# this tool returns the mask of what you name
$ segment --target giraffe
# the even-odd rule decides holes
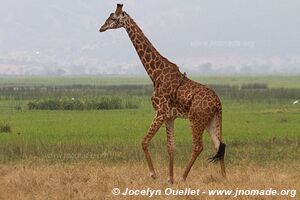
[[[144,137],[141,144],[144,152],[150,173],[150,176],[155,180],[156,174],[148,148],[148,144],[155,135],[161,126],[165,123],[167,139],[167,150],[169,158],[169,172],[168,182],[172,184],[174,181],[173,162],[174,158],[174,120],[177,118],[188,118],[192,132],[192,153],[190,159],[185,167],[181,179],[185,181],[196,159],[203,150],[203,141],[202,137],[205,130],[211,135],[217,153],[208,159],[212,162],[220,161],[221,173],[223,177],[226,177],[224,160],[225,148],[226,144],[222,143],[222,107],[220,99],[213,90],[202,84],[193,81],[187,77],[185,73],[181,73],[177,65],[171,62],[160,54],[150,42],[136,23],[122,8],[123,4],[118,4],[114,13],[112,13],[98,31],[103,32],[109,29],[125,28],[146,71],[153,83],[153,93],[151,99],[155,114],[150,127]]]

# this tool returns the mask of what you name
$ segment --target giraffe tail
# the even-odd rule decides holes
[[[218,109],[217,109],[215,114],[208,126],[207,129],[214,143],[216,150],[217,148],[217,153],[208,158],[209,161],[212,162],[216,162],[222,160],[224,160],[225,150],[226,146],[223,142],[222,144],[222,109],[221,104],[220,104]]]
[[[224,159],[226,144],[225,144],[221,142],[220,143],[218,150],[216,154],[208,158],[209,162],[215,162],[219,161],[224,160]]]
[[[215,162],[220,161],[221,172],[223,177],[226,177],[225,166],[224,160],[226,144],[222,142],[222,111],[221,107],[220,107],[212,120],[208,128],[208,130],[214,143],[217,150],[216,154],[208,158],[209,162]]]

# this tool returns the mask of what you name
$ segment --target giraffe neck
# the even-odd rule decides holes
[[[153,82],[154,82],[161,78],[162,75],[166,75],[167,74],[162,72],[172,73],[180,73],[180,72],[177,66],[169,61],[159,53],[147,38],[142,31],[131,17],[129,17],[124,27],[126,30],[132,42],[141,61],[146,71],[150,77]]]

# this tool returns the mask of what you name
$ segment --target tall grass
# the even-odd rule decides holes
[[[139,162],[121,163],[117,165],[111,165],[104,162],[82,162],[68,165],[64,164],[51,164],[39,162],[33,159],[26,162],[12,165],[4,165],[0,166],[0,175],[2,176],[0,180],[0,199],[20,199],[24,200],[37,199],[103,199],[107,200],[120,199],[140,200],[143,199],[168,200],[179,199],[183,200],[198,199],[240,199],[244,200],[263,199],[299,199],[299,194],[295,193],[300,186],[299,179],[299,170],[295,170],[297,165],[284,163],[286,164],[280,167],[277,165],[261,166],[245,162],[243,166],[234,164],[226,165],[228,168],[228,175],[227,179],[222,178],[219,172],[219,165],[206,165],[202,162],[198,160],[193,167],[186,182],[180,181],[180,177],[183,166],[178,166],[175,161],[174,169],[175,179],[175,183],[171,186],[167,184],[168,166],[166,162],[155,162],[154,165],[157,170],[159,176],[157,180],[153,181],[147,174],[147,167],[146,163]],[[183,190],[184,188],[199,189],[207,194],[185,196],[173,195],[155,195],[150,198],[149,195],[138,195],[116,196],[112,194],[112,189],[118,187],[123,194],[126,188],[144,190],[148,188],[152,190],[159,190],[163,191],[170,186],[175,190]],[[252,195],[241,195],[235,198],[231,195],[217,196],[208,196],[207,191],[216,189],[233,190],[239,189],[252,190],[270,190],[271,187],[279,191],[283,189],[288,189],[289,193],[283,196],[267,195],[256,196]]]
[[[77,99],[73,98],[69,99],[70,98],[54,99],[41,99],[37,100],[29,101],[27,105],[29,110],[101,110],[124,109],[134,109],[139,108],[140,102],[139,98],[137,98],[126,96],[120,97],[122,96],[100,96],[102,97],[93,98]]]
[[[117,95],[151,96],[153,88],[152,85],[79,85],[73,84],[75,85],[57,86],[53,85],[43,86],[43,85],[31,87],[32,86],[6,86],[0,87],[0,99],[9,100],[21,100],[44,99],[61,99],[61,97],[76,98],[80,98],[84,97],[94,99],[95,96],[111,95],[115,96]],[[300,99],[300,88],[269,88],[267,84],[261,83],[254,83],[252,84],[244,84],[240,86],[235,85],[235,86],[230,85],[210,84],[209,86],[217,92],[223,98],[254,101],[252,100],[258,100],[286,99]],[[117,100],[113,99],[112,101]]]
[[[222,97],[229,99],[240,101],[248,101],[252,102],[263,101],[274,101],[292,99],[299,99],[300,97],[300,89],[288,88],[270,88],[265,84],[253,83],[255,84],[247,84],[240,86],[242,87],[237,86],[223,85],[209,85],[210,88],[214,89],[217,93],[219,95]]]
[[[48,98],[67,96],[68,97],[75,97],[77,98],[82,97],[108,95],[137,95],[141,96],[148,95],[152,93],[152,85],[104,85],[100,86],[90,85],[79,85],[73,84],[75,85],[58,86],[54,85],[50,85],[44,86],[45,85],[29,86],[0,86],[0,99],[5,100],[26,100]]]
[[[268,89],[268,85],[264,83],[252,83],[250,84],[242,84],[241,89],[248,89],[252,90],[263,89]]]

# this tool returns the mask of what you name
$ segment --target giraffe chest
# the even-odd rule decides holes
[[[169,95],[169,93],[164,95],[158,94],[157,91],[154,91],[152,96],[151,99],[153,108],[157,111],[158,110],[160,110],[167,114],[169,118],[178,117],[183,118],[187,118],[190,106],[187,104],[184,105],[177,101],[173,101],[175,100],[171,98],[171,92]]]
[[[180,88],[179,88],[176,95],[177,95],[176,98],[177,102],[186,106],[189,106],[190,105],[192,101],[194,96],[194,92],[192,90],[186,89],[188,90],[183,90]]]
[[[195,85],[190,80],[188,81],[179,87],[178,88],[176,92],[176,102],[178,102],[180,104],[185,106],[186,107],[190,107],[191,104],[195,94]]]
[[[174,104],[173,104],[170,110],[170,116],[172,117],[187,118],[188,116],[189,110],[189,106],[187,106],[180,104],[176,103]]]

